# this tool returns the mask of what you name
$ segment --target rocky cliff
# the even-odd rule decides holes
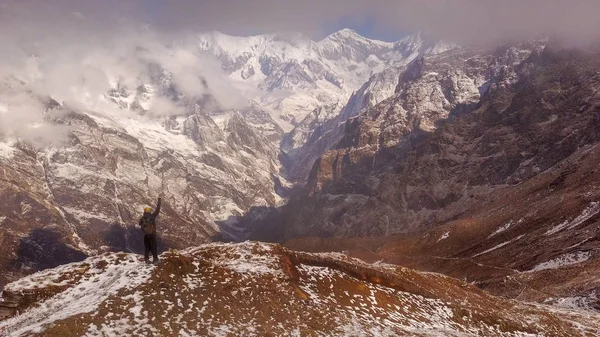
[[[345,124],[344,138],[330,151],[321,156],[313,168],[306,193],[283,209],[282,237],[302,236],[318,233],[325,236],[358,236],[421,232],[499,198],[495,190],[518,185],[555,166],[585,146],[595,145],[598,140],[598,70],[594,55],[547,48],[541,49],[535,45],[528,49],[509,48],[496,54],[472,54],[468,51],[452,52],[413,62],[401,75],[401,81],[394,95]]]

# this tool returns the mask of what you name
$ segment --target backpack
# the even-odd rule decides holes
[[[144,216],[140,221],[141,226],[144,233],[146,235],[154,234],[155,232],[155,221],[153,217],[151,216]]]

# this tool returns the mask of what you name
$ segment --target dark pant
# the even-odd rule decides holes
[[[154,260],[158,260],[156,234],[150,234],[144,236],[145,256],[145,260],[149,259],[149,253],[151,250]]]

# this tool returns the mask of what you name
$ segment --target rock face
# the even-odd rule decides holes
[[[17,315],[0,323],[0,330],[10,336],[59,336],[106,335],[135,336],[151,334],[166,336],[198,335],[219,336],[225,334],[251,336],[335,335],[346,336],[414,335],[515,336],[531,335],[584,336],[599,331],[598,314],[527,304],[493,297],[466,283],[438,274],[418,272],[405,268],[382,264],[373,266],[340,254],[312,254],[289,251],[280,246],[248,242],[235,245],[213,244],[163,254],[161,264],[143,268],[139,256],[122,253],[109,253],[33,275],[8,285],[2,297],[14,303]]]
[[[296,199],[283,209],[282,238],[310,235],[337,236],[361,236],[419,232],[430,228],[497,199],[496,190],[524,182],[553,167],[586,145],[593,145],[599,140],[597,103],[598,69],[593,55],[581,55],[533,46],[528,53],[513,48],[490,55],[473,54],[469,51],[450,52],[414,62],[402,73],[396,94],[346,123],[344,137],[335,148],[319,158],[311,173],[307,194]]]
[[[317,108],[307,116],[297,126],[284,136],[281,145],[281,149],[290,159],[291,164],[287,168],[288,178],[295,180],[302,181],[306,180],[313,165],[318,158],[337,144],[344,135],[346,121],[359,115],[362,110],[371,108],[394,94],[399,78],[398,73],[402,71],[403,67],[390,67],[371,77],[358,91],[353,94],[345,105],[337,104]]]
[[[362,132],[381,129],[383,139],[370,142],[380,148],[392,147],[415,128],[427,132],[434,130],[436,122],[447,118],[452,113],[458,113],[471,110],[492,84],[503,87],[513,83],[517,80],[516,67],[533,51],[542,48],[541,42],[533,42],[491,52],[461,48],[453,48],[442,51],[427,49],[412,57],[413,61],[406,66],[392,66],[374,75],[357,91],[353,94],[344,107],[328,106],[316,110],[310,114],[282,140],[282,149],[292,160],[288,174],[291,179],[305,180],[315,162],[328,151],[334,149],[344,136],[346,140],[340,147],[362,147],[366,144],[350,144],[357,131],[347,130],[357,127],[357,121],[346,123],[351,119],[360,117]],[[368,137],[378,137],[373,134]]]

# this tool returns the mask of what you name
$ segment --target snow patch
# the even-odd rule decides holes
[[[157,152],[168,151],[173,149],[177,149],[177,153],[181,154],[187,157],[194,156],[198,156],[200,153],[198,146],[193,140],[184,135],[170,133],[164,127],[154,120],[149,120],[141,121],[137,119],[127,118],[121,118],[118,123],[127,129],[128,134],[138,139],[147,150],[152,150]]]
[[[439,242],[448,238],[450,234],[450,232],[449,231],[445,233],[435,242]]]
[[[108,223],[109,222],[114,221],[114,219],[102,214],[86,212],[75,208],[69,207],[62,207],[66,213],[67,213],[73,216],[81,223],[85,223],[89,222],[90,219],[95,219],[103,221]]]
[[[556,258],[546,262],[541,263],[537,265],[533,268],[526,272],[535,272],[550,269],[555,269],[566,266],[581,263],[589,260],[591,256],[591,252],[578,252],[574,253],[570,253],[562,255]]]
[[[500,227],[494,232],[487,237],[488,239],[507,230],[513,226],[513,225],[517,225],[523,222],[523,219],[521,219],[515,223],[513,220],[511,220],[507,223],[504,225]]]
[[[14,149],[11,145],[11,144],[3,142],[0,142],[0,159],[11,159],[13,156],[14,158]]]
[[[229,249],[231,254],[239,257],[235,259],[225,258],[215,262],[220,266],[241,274],[245,276],[249,274],[268,274],[281,276],[282,273],[279,267],[279,262],[273,255],[268,253],[273,248],[269,245],[260,243],[249,242],[245,242],[241,244],[229,244],[225,246]],[[268,254],[256,253],[257,250]],[[210,244],[202,247],[210,247]],[[219,246],[223,246],[223,244],[218,244]]]
[[[546,232],[545,235],[551,235],[561,231],[565,229],[572,229],[580,225],[594,216],[600,212],[600,202],[591,202],[587,208],[583,210],[581,214],[571,221],[567,220],[555,226],[551,229]]]
[[[546,304],[550,304],[555,306],[564,308],[575,309],[594,310],[594,308],[599,299],[598,295],[596,291],[592,291],[589,295],[585,296],[564,297],[560,298],[550,298],[544,301]]]
[[[519,240],[526,235],[522,235],[512,240],[501,243],[487,250],[477,254],[472,257],[475,257],[486,254],[493,251],[503,247],[509,244]]]

